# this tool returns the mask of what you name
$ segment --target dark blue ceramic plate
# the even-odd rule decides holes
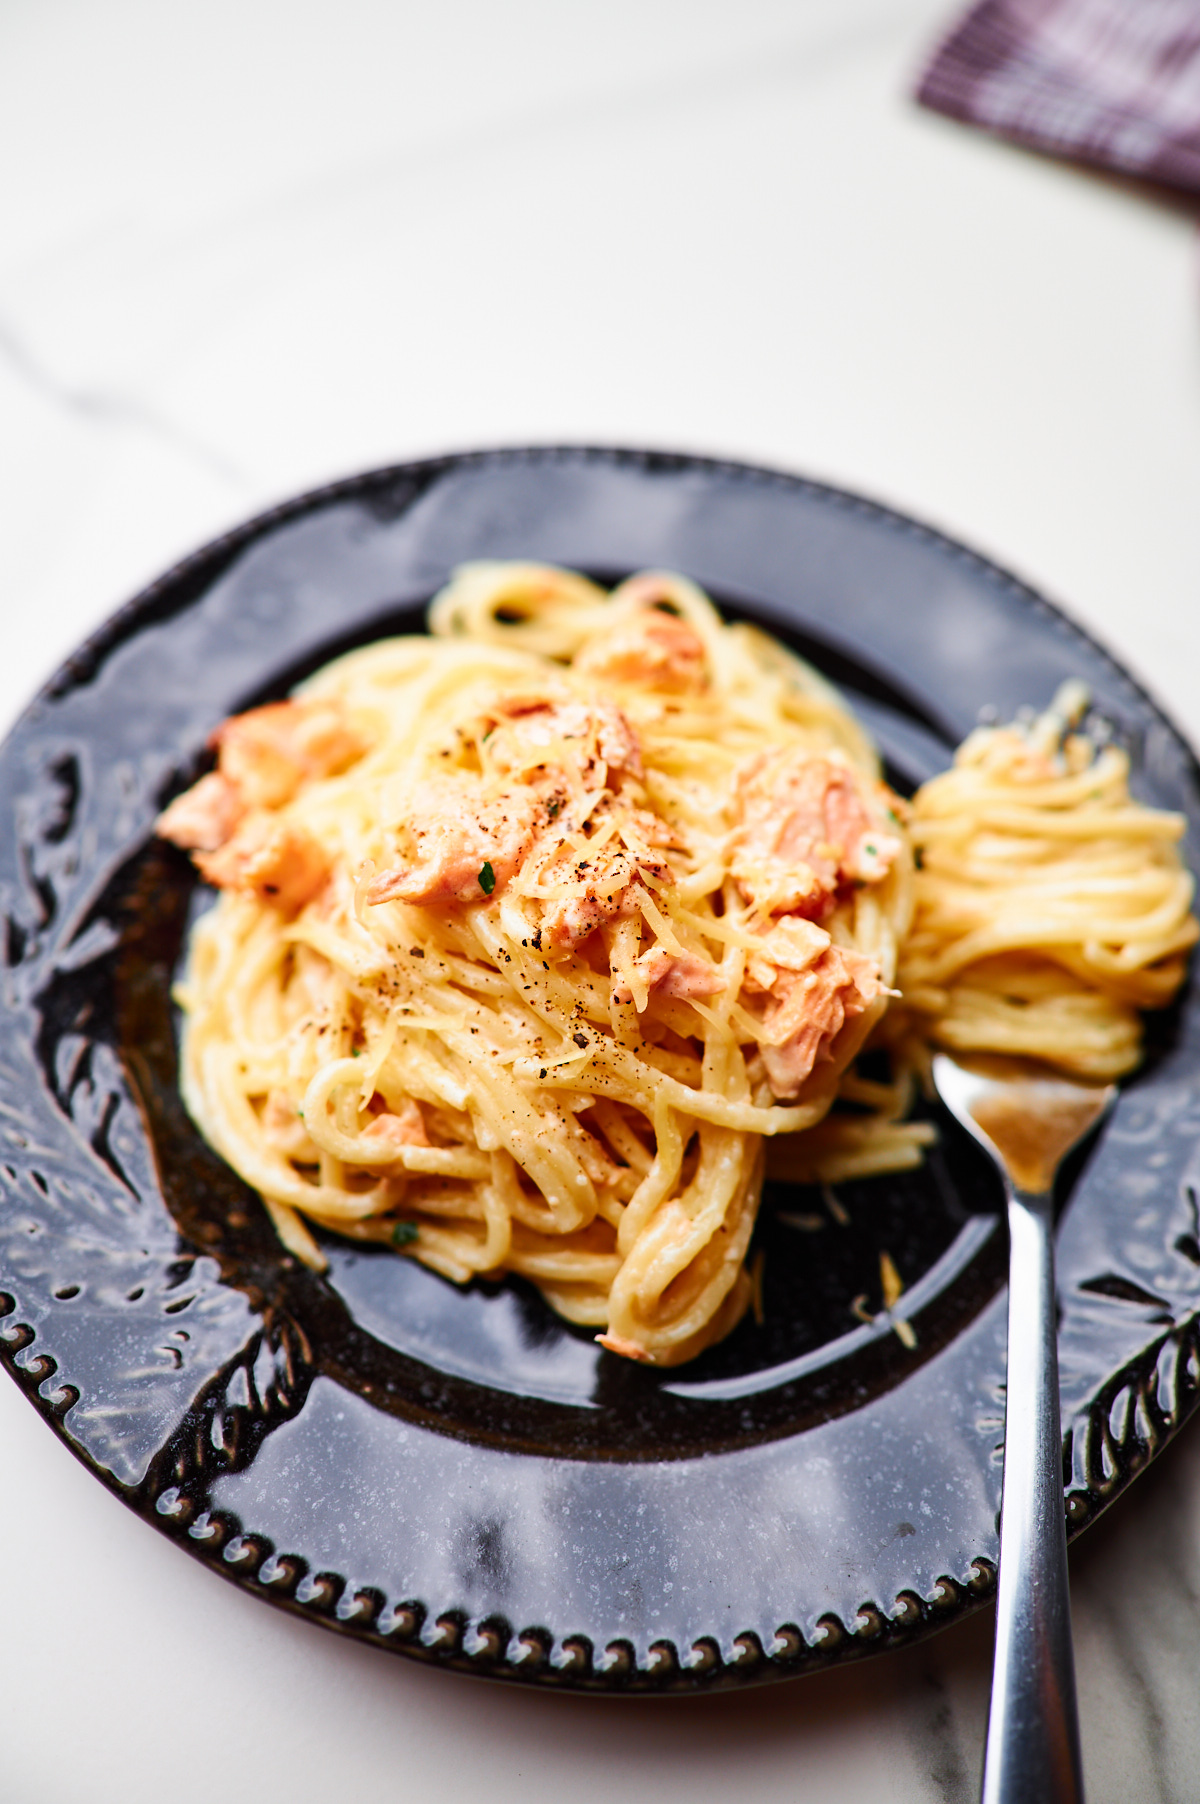
[[[331,1272],[318,1278],[283,1257],[258,1202],[203,1145],[179,1104],[170,986],[197,894],[187,861],[149,836],[156,810],[197,772],[209,729],[225,714],[276,694],[344,648],[421,625],[424,605],[458,561],[479,556],[546,559],[614,578],[647,565],[678,569],[795,645],[846,689],[906,787],[938,768],[982,712],[1043,703],[1068,674],[1090,683],[1098,714],[1133,751],[1139,794],[1200,819],[1197,772],[1188,751],[1144,695],[1105,654],[1024,585],[934,532],[851,496],[769,472],[664,455],[544,449],[453,458],[360,477],[278,509],[192,558],[131,604],[71,661],[23,718],[0,755],[0,892],[7,962],[0,1060],[0,1340],[7,1366],[66,1444],[146,1520],[245,1588],[371,1644],[495,1677],[577,1687],[683,1689],[787,1675],[905,1642],[971,1608],[993,1585],[1004,1372],[1004,1250],[993,1177],[951,1129],[922,1173],[843,1187],[850,1223],[804,1234],[778,1217],[813,1208],[811,1197],[768,1195],[758,1235],[765,1256],[765,1313],[688,1367],[659,1373],[605,1355],[517,1280],[458,1289],[397,1257],[330,1243]],[[1193,1148],[1200,1121],[1200,1018],[1193,995],[1152,1028],[1152,1053],[1087,1164],[1071,1170],[1059,1251],[1066,1502],[1075,1529],[1101,1510],[1193,1410],[1199,1369],[1200,1251]],[[856,1295],[877,1308],[881,1248],[904,1278],[917,1349],[851,1312]]]

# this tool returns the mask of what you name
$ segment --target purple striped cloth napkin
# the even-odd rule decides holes
[[[1200,0],[984,0],[957,23],[935,53],[918,86],[917,98],[932,109],[1042,150],[1200,193]]]

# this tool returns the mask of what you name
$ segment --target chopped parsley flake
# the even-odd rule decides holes
[[[479,873],[478,879],[480,887],[486,895],[490,896],[493,892],[495,887],[495,875],[491,862],[485,861]]]
[[[396,1222],[392,1230],[391,1241],[398,1247],[409,1245],[417,1239],[419,1234],[419,1228],[415,1222],[408,1220]]]

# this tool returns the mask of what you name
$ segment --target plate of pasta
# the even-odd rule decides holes
[[[1187,981],[1200,794],[1192,755],[1124,671],[1034,592],[931,529],[824,486],[740,466],[647,453],[554,450],[476,454],[378,472],[299,499],[197,554],[119,614],[31,706],[0,758],[8,980],[1,1090],[0,1351],[66,1443],[138,1512],[236,1583],[352,1637],[493,1677],[571,1687],[683,1689],[780,1677],[900,1644],[986,1599],[994,1580],[1003,1416],[1005,1252],[992,1173],[935,1108],[925,1078],[931,1049],[1036,1059],[1124,1090],[1102,1140],[1066,1171],[1059,1239],[1065,1504],[1073,1532],[1087,1525],[1191,1412],[1200,1375],[1196,1005]]]

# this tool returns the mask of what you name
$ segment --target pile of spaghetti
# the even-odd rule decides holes
[[[326,1262],[310,1225],[398,1247],[450,1279],[517,1271],[614,1353],[674,1365],[724,1336],[752,1294],[744,1262],[763,1180],[764,1144],[787,1147],[780,1169],[825,1181],[918,1163],[928,1127],[902,1121],[909,1085],[865,1082],[853,1061],[873,1034],[910,1047],[915,1033],[956,1046],[1030,1050],[1105,1074],[1137,1062],[1137,1009],[1169,998],[1196,930],[1175,845],[1182,822],[1130,802],[1121,753],[1095,750],[1060,719],[973,736],[953,770],[918,793],[914,814],[881,783],[875,752],[836,694],[808,667],[754,627],[724,624],[703,593],[678,575],[638,575],[608,593],[575,574],[539,566],[464,566],[430,609],[430,635],[384,641],[332,663],[287,700],[231,719],[216,731],[217,768],[169,806],[158,826],[222,893],[195,928],[184,985],[184,1098],[207,1139],[262,1196],[285,1247],[317,1270]],[[906,1001],[885,1021],[900,969]]]

